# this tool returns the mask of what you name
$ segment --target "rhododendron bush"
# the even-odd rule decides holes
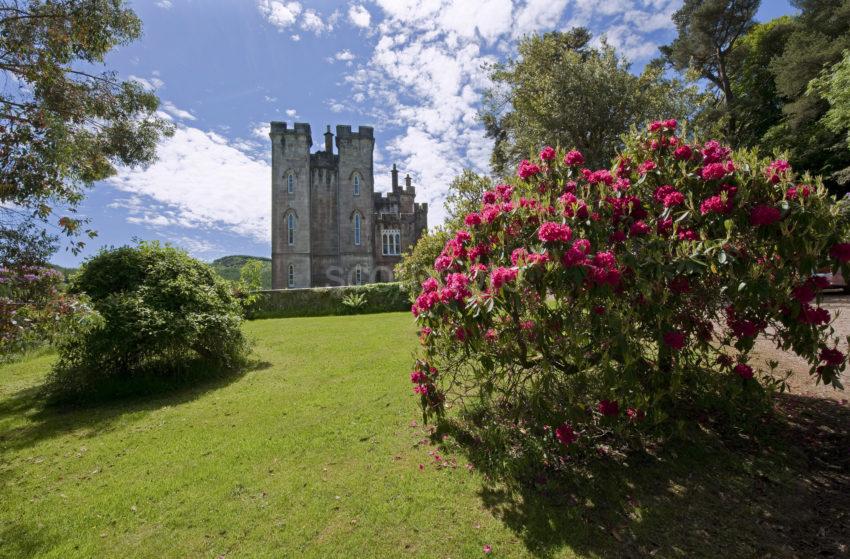
[[[720,403],[746,409],[777,382],[771,371],[760,371],[750,359],[755,339],[760,335],[806,359],[818,381],[838,387],[847,360],[831,327],[832,315],[819,305],[826,282],[818,271],[841,268],[847,278],[850,247],[845,204],[836,202],[817,179],[797,176],[784,160],[764,160],[749,152],[734,152],[715,141],[689,143],[677,136],[676,121],[653,122],[645,133],[634,133],[609,169],[584,169],[582,153],[545,147],[534,160],[521,162],[515,179],[485,193],[480,209],[466,216],[465,227],[452,233],[412,308],[419,324],[422,353],[410,377],[427,417],[442,416],[448,407],[475,408],[505,419],[529,440],[539,440],[564,454],[612,434],[670,423],[675,418],[697,417]]]

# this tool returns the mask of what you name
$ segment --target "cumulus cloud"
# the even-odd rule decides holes
[[[172,1],[170,0],[159,0],[156,2],[156,6],[161,8],[164,9],[170,9],[173,5]]]
[[[353,5],[349,7],[348,14],[348,18],[351,23],[357,27],[368,28],[371,22],[371,15],[364,5]]]
[[[115,188],[130,195],[126,204],[131,214],[128,220],[155,228],[171,226],[200,230],[227,231],[262,242],[268,242],[270,235],[270,167],[267,162],[253,158],[220,135],[195,128],[182,126],[175,131],[174,136],[163,140],[158,150],[159,159],[147,168],[123,169],[107,181]]]
[[[482,92],[490,84],[487,65],[509,56],[515,56],[517,39],[529,33],[562,30],[578,25],[588,25],[597,37],[605,32],[609,42],[634,62],[648,60],[656,51],[657,45],[648,34],[671,27],[670,15],[681,4],[679,0],[505,0],[374,0],[383,17],[377,25],[372,25],[372,13],[358,5],[351,5],[347,13],[352,24],[364,27],[370,24],[377,34],[371,56],[356,66],[343,78],[349,92],[344,101],[331,99],[326,102],[333,112],[356,111],[369,116],[392,135],[384,154],[388,165],[397,160],[402,169],[413,171],[421,194],[430,204],[430,223],[439,223],[443,217],[442,203],[450,180],[465,168],[487,173],[492,141],[486,138],[478,117]],[[379,188],[384,179],[376,176]]]
[[[290,108],[285,111],[285,114],[290,118],[300,118],[295,109]]]
[[[279,0],[258,0],[258,8],[261,14],[273,25],[282,31],[294,24],[302,10],[302,5],[298,2],[293,1],[287,2]]]
[[[153,91],[158,89],[164,85],[164,82],[155,75],[158,73],[154,73],[154,76],[150,78],[144,78],[133,75],[129,75],[128,79],[141,85],[145,89]]]
[[[169,115],[175,118],[192,121],[197,119],[194,115],[188,111],[179,108],[175,106],[172,102],[166,100],[161,103],[161,110],[162,110]]]

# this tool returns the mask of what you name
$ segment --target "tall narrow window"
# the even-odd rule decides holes
[[[295,219],[294,214],[290,213],[287,217],[288,244],[293,246],[295,238]]]
[[[354,245],[361,245],[361,219],[359,214],[355,214],[354,219]]]
[[[395,235],[395,241],[394,245],[395,250],[394,254],[400,254],[400,232],[396,232]]]
[[[295,286],[295,280],[294,265],[290,264],[288,268],[288,287],[290,287],[291,288]]]
[[[355,271],[355,284],[357,285],[361,285],[362,283],[362,271],[360,265],[357,265]]]
[[[360,196],[361,180],[359,174],[355,174],[354,177],[354,182],[353,195],[355,196]]]
[[[295,179],[294,174],[290,172],[287,176],[287,192],[291,194],[292,193],[294,192],[294,187]]]

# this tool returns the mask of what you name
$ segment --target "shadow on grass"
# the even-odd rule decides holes
[[[780,397],[777,417],[757,439],[725,439],[702,431],[689,440],[670,443],[656,452],[630,456],[627,460],[599,459],[568,479],[539,479],[535,483],[513,482],[491,484],[480,491],[484,505],[514,531],[534,557],[559,557],[567,546],[580,555],[611,557],[850,557],[850,408],[835,401],[797,396]],[[486,463],[477,450],[466,446],[466,451],[475,466]]]
[[[42,440],[60,436],[71,431],[81,431],[82,437],[93,437],[110,429],[114,421],[127,414],[152,411],[163,407],[179,405],[193,400],[208,392],[222,388],[239,379],[248,372],[268,369],[272,364],[264,361],[250,361],[247,365],[239,369],[220,371],[200,378],[196,375],[183,375],[170,379],[144,379],[134,382],[131,388],[111,398],[104,396],[80,403],[48,405],[44,400],[43,387],[37,386],[22,390],[0,401],[0,425],[16,418],[25,418],[29,422],[21,427],[14,427],[0,431],[0,449],[8,450],[26,448]]]

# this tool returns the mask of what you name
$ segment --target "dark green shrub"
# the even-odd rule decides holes
[[[88,295],[97,316],[83,324],[59,346],[60,357],[54,369],[48,387],[52,396],[61,399],[77,399],[101,393],[121,392],[150,378],[171,379],[189,371],[207,374],[236,367],[243,364],[248,347],[241,331],[241,307],[231,294],[227,285],[208,265],[189,257],[184,251],[154,243],[143,243],[138,246],[104,250],[86,262],[71,282],[70,291]]]
[[[278,318],[308,316],[321,316],[405,311],[410,309],[410,300],[408,292],[401,283],[377,283],[369,285],[261,291],[247,309],[247,315],[251,318]],[[356,297],[357,304],[345,304],[354,302]]]

